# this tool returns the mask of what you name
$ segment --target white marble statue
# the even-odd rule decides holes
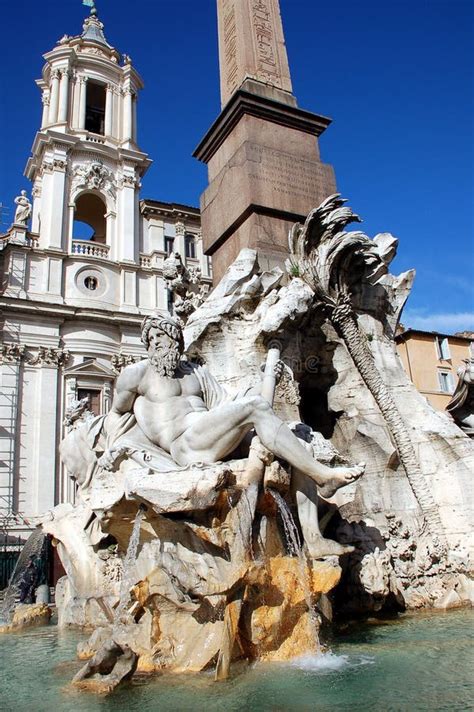
[[[23,225],[27,225],[28,219],[30,218],[32,210],[32,206],[30,201],[27,196],[25,190],[21,190],[20,195],[15,198],[14,202],[17,206],[15,213],[14,220],[14,224]]]
[[[183,339],[180,325],[168,316],[155,315],[145,318],[142,327],[142,339],[147,349],[148,359],[126,367],[118,378],[112,407],[104,425],[108,433],[122,431],[124,420],[133,414],[135,422],[128,432],[127,443],[147,448],[152,453],[158,448],[169,456],[181,468],[200,462],[208,464],[215,463],[229,456],[242,441],[250,430],[255,430],[265,448],[315,481],[322,497],[330,497],[340,488],[356,480],[364,472],[364,465],[330,468],[317,461],[288,427],[277,417],[268,403],[260,394],[260,386],[232,396],[224,390],[205,367],[182,360]],[[100,464],[107,469],[112,469],[116,458],[124,454],[118,442],[109,448],[102,457]]]
[[[446,408],[451,415],[458,426],[470,437],[474,437],[474,358],[463,359],[463,364],[458,370],[458,383],[451,399]]]

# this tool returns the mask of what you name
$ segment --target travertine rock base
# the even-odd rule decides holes
[[[252,564],[249,570],[243,596],[243,603],[236,622],[237,632],[232,655],[233,660],[244,658],[248,660],[282,661],[306,654],[319,652],[319,617],[314,611],[321,594],[329,592],[339,582],[341,570],[335,557],[325,560],[304,563],[299,558],[279,555],[262,562]],[[166,670],[177,673],[196,672],[214,666],[221,645],[225,611],[228,604],[225,596],[209,596],[193,614],[184,600],[178,605],[166,600],[158,594],[162,573],[158,568],[135,587],[132,594],[136,602],[133,608],[140,616],[137,622],[124,625],[104,627],[96,630],[88,641],[78,646],[78,656],[85,660],[96,654],[111,636],[122,646],[126,642],[138,656],[138,672],[155,672]],[[313,610],[309,612],[308,603]]]
[[[319,617],[308,610],[308,603],[317,604],[321,594],[329,592],[339,581],[342,572],[336,560],[314,561],[309,564],[303,563],[297,558],[279,556],[271,559],[266,563],[262,571],[264,581],[257,594],[252,597],[244,607],[243,644],[250,658],[268,661],[283,661],[320,650],[319,639]]]
[[[15,609],[11,623],[0,627],[0,633],[8,633],[28,627],[47,625],[51,619],[52,613],[51,609],[46,603],[36,603],[34,604],[20,604]]]

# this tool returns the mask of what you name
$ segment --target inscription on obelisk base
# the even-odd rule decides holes
[[[265,268],[283,263],[287,255],[287,232],[295,221],[302,220],[311,209],[336,190],[333,169],[320,161],[317,138],[330,123],[329,119],[298,108],[293,95],[278,0],[217,0],[222,111],[193,154],[208,165],[209,186],[201,196],[201,208],[204,249],[212,256],[214,280],[218,280],[243,247],[258,248],[261,266]]]

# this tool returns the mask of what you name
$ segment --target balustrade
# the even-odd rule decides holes
[[[90,241],[78,240],[72,240],[72,254],[79,255],[84,255],[90,257],[98,257],[108,259],[109,255],[109,246],[107,245]]]

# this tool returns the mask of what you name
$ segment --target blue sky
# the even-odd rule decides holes
[[[364,221],[363,229],[370,235],[389,230],[401,240],[393,272],[415,267],[418,275],[402,321],[408,326],[449,332],[474,328],[473,121],[473,3],[469,0],[338,0],[280,0],[294,92],[301,107],[332,117],[333,122],[320,141],[322,159],[335,167],[338,188]],[[190,155],[220,110],[215,0],[135,0],[99,0],[98,7],[108,41],[131,58],[146,82],[139,103],[139,143],[154,161],[143,183],[142,196],[196,205],[207,182],[206,168]],[[9,206],[20,189],[31,187],[22,174],[41,115],[40,94],[33,81],[41,75],[42,56],[64,33],[78,34],[88,10],[77,0],[38,2],[1,0],[3,14],[0,126],[0,201]]]

